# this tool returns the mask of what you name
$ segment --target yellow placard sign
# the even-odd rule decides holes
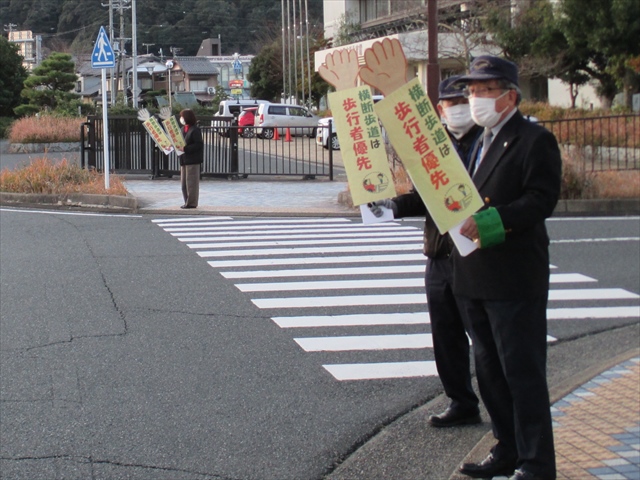
[[[175,117],[171,116],[162,122],[164,126],[168,136],[174,147],[178,150],[183,151],[185,144],[184,138],[180,127]]]
[[[346,173],[353,202],[356,206],[383,199],[390,198],[396,195],[391,172],[388,164],[382,132],[375,110],[370,87],[362,86],[330,93],[329,97]]]
[[[375,109],[383,124],[390,140],[440,232],[444,233],[470,216],[483,206],[482,200],[466,169],[461,161],[432,104],[418,78],[415,78],[376,104]]]
[[[169,154],[173,150],[173,146],[171,141],[163,129],[158,121],[155,117],[151,117],[144,121],[143,125],[158,146],[165,154]]]

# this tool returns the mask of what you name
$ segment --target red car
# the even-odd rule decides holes
[[[238,133],[246,138],[250,138],[255,136],[254,121],[255,115],[259,107],[248,107],[243,110],[238,117]],[[242,128],[247,126],[252,128]]]

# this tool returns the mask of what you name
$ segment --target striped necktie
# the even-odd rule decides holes
[[[485,127],[484,131],[481,151],[478,156],[472,174],[473,176],[476,173],[490,146],[493,136],[491,128]]]

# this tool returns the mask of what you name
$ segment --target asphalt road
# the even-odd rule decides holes
[[[45,212],[4,208],[0,210],[0,362],[0,472],[12,479],[54,478],[155,479],[317,479],[325,477],[381,429],[442,393],[437,377],[428,373],[431,361],[420,267],[420,221],[398,222],[398,233],[365,243],[361,232],[355,237],[330,237],[327,229],[359,228],[349,219],[158,218],[143,216],[78,215],[71,212]],[[637,313],[640,278],[639,221],[635,218],[550,220],[555,299],[549,303],[556,317],[548,322],[555,361],[572,363],[559,353],[574,340],[638,323],[638,315],[624,315],[625,308]],[[349,267],[410,266],[402,272],[346,273]],[[374,325],[368,320],[393,313],[417,314],[417,319]],[[484,431],[473,429],[458,434],[473,444]],[[450,472],[459,458],[442,460],[441,472]],[[381,259],[381,255],[415,255],[411,260]],[[384,378],[370,378],[385,368],[379,364],[394,365]],[[621,345],[604,343],[599,347],[614,354]],[[372,258],[364,263],[347,258],[369,253]],[[427,431],[434,445],[445,437]],[[416,376],[403,377],[402,371],[416,367]],[[256,238],[273,235],[278,227],[280,239]],[[348,317],[350,326],[338,323]]]

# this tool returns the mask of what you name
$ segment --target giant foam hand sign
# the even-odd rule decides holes
[[[171,141],[158,121],[155,117],[151,116],[147,109],[142,108],[138,112],[138,119],[143,122],[144,127],[150,135],[158,147],[167,155],[173,151],[174,147]]]
[[[376,43],[364,53],[365,65],[360,72],[361,79],[384,93],[386,98],[376,104],[375,109],[386,130],[390,140],[440,232],[444,233],[458,227],[461,223],[482,207],[483,203],[477,190],[456,151],[421,83],[417,77],[407,83],[407,62],[399,41],[386,39]]]
[[[337,90],[328,95],[341,148],[343,161],[354,205],[361,205],[395,196],[395,190],[388,162],[379,121],[375,112],[371,89],[367,86],[356,87],[360,68],[356,51],[343,49],[328,54],[323,65],[319,69],[319,74]]]

